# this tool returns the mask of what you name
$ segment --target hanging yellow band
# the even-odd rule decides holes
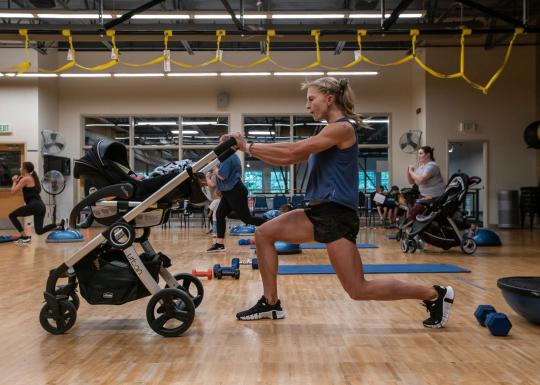
[[[271,29],[267,30],[266,37],[265,57],[262,58],[251,63],[243,65],[241,65],[230,63],[224,60],[221,60],[222,63],[229,67],[239,69],[243,69],[252,68],[269,60],[270,58],[270,41],[271,37],[275,37],[275,30]]]
[[[111,38],[111,44],[112,42],[114,56],[115,58],[103,64],[97,66],[91,67],[86,67],[81,65],[77,63],[76,66],[79,68],[84,69],[90,71],[100,71],[112,67],[120,63],[119,57],[119,53],[118,49],[116,45],[115,34],[115,30],[107,30],[106,32],[107,36]]]
[[[164,61],[167,59],[165,52],[168,51],[168,44],[169,36],[170,38],[173,34],[172,30],[165,30],[164,33],[164,51],[161,56],[158,57],[147,62],[140,64],[136,64],[128,63],[124,61],[120,61],[120,64],[127,65],[125,66],[133,67],[137,68],[142,67],[154,65]]]
[[[288,71],[304,71],[320,65],[320,50],[319,43],[320,31],[318,30],[312,30],[311,32],[311,36],[314,37],[316,49],[316,60],[312,63],[306,66],[299,68],[287,67],[282,65],[278,63],[270,57],[269,56],[269,61],[275,65],[279,68]]]
[[[25,57],[24,61],[9,68],[10,71],[16,71],[17,73],[18,74],[22,74],[26,72],[30,69],[32,65],[30,60],[29,49],[29,39],[28,30],[26,29],[19,29],[19,35],[23,37],[24,37],[25,41],[24,56]]]

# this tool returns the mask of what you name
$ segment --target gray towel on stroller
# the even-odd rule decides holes
[[[165,175],[174,172],[182,172],[187,168],[192,166],[195,163],[189,159],[179,160],[168,163],[157,167],[150,173],[149,177],[155,177]]]

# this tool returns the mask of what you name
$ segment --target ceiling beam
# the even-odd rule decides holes
[[[222,3],[224,7],[230,15],[232,19],[238,30],[245,33],[248,32],[245,28],[243,24],[237,18],[233,9],[227,0],[221,0]]]
[[[525,27],[522,21],[516,19],[494,10],[486,7],[474,1],[470,0],[457,0],[462,4],[478,10],[488,15],[504,21],[517,27]]]
[[[389,30],[392,25],[396,22],[400,14],[411,4],[413,0],[402,0],[398,5],[392,12],[389,18],[385,19],[382,25],[382,29],[386,31],[387,30]]]
[[[165,0],[152,0],[135,9],[124,14],[119,18],[115,19],[103,25],[104,29],[110,29],[132,18],[131,17],[157,5]]]

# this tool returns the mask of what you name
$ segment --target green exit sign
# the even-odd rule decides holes
[[[9,124],[4,124],[0,123],[0,134],[10,134],[12,133],[11,128]]]

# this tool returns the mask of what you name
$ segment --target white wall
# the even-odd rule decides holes
[[[463,139],[487,140],[489,144],[488,179],[488,187],[489,224],[497,223],[497,191],[503,189],[517,189],[521,186],[536,184],[536,155],[534,150],[527,150],[522,135],[524,127],[534,119],[536,111],[536,56],[534,47],[516,47],[504,73],[486,95],[473,89],[462,80],[443,80],[428,76],[426,85],[427,113],[426,142],[435,148],[435,156],[443,172],[447,172],[447,142]],[[486,83],[490,76],[502,62],[505,51],[500,48],[487,51],[481,48],[468,48],[466,52],[466,74],[472,79],[482,84]],[[448,59],[455,57],[455,49],[438,48],[429,50],[427,58],[429,65],[442,72],[454,72],[458,61]],[[474,133],[460,133],[458,129],[460,121],[475,121],[479,129]]]

